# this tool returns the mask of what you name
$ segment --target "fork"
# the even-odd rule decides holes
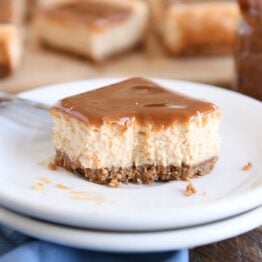
[[[4,92],[0,92],[0,118],[3,117],[16,123],[25,126],[25,127],[46,130],[51,128],[51,120],[49,115],[49,111],[50,107],[48,105],[31,100],[18,97],[19,96],[9,94]]]

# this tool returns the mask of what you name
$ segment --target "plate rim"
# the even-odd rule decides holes
[[[227,218],[219,221],[208,223],[204,225],[172,230],[153,232],[110,232],[82,229],[55,224],[25,216],[11,211],[0,206],[0,221],[4,224],[32,237],[58,244],[73,247],[98,251],[122,253],[158,252],[169,251],[178,249],[191,248],[204,245],[211,244],[218,241],[222,241],[235,236],[242,234],[259,227],[262,225],[262,206],[251,210],[239,215]],[[197,240],[191,235],[200,236]],[[118,237],[118,245],[114,242]],[[226,228],[229,230],[221,230],[221,228]],[[59,233],[54,230],[59,228]],[[209,234],[202,234],[207,231]],[[150,241],[155,244],[149,244]]]

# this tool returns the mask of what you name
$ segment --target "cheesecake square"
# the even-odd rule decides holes
[[[21,43],[19,31],[16,25],[8,24],[0,24],[0,78],[6,77],[12,74],[15,70],[18,65],[21,55]]]
[[[35,17],[35,30],[40,41],[51,47],[80,55],[95,61],[100,61],[110,56],[123,52],[132,48],[141,42],[148,22],[148,10],[146,4],[138,0],[129,0],[125,1],[113,0],[80,0],[39,11]]]
[[[191,0],[187,1],[172,1],[164,0],[170,4],[156,10],[158,14],[158,19],[162,20],[160,32],[161,32],[163,43],[169,54],[178,56],[183,55],[215,55],[232,54],[235,42],[236,31],[240,16],[240,12],[237,3],[230,1],[220,1],[216,0],[212,1],[195,1]],[[148,0],[151,1],[162,2],[158,0]],[[160,9],[162,12],[158,13]]]
[[[21,25],[24,19],[25,15],[25,0],[0,0],[0,78],[6,77],[11,75],[15,70],[20,60],[21,54],[21,33],[19,25]]]
[[[82,175],[90,181],[101,184],[108,184],[124,182],[149,183],[156,181],[185,180],[205,175],[211,172],[218,158],[220,142],[218,127],[222,113],[214,104],[171,91],[149,80],[142,78],[130,78],[130,79],[91,91],[62,99],[51,108],[51,115],[54,123],[53,134],[53,140],[56,151],[55,164],[68,170]]]

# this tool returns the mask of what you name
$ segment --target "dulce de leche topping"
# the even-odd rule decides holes
[[[91,26],[99,27],[103,27],[112,23],[124,21],[131,13],[133,11],[128,7],[117,5],[113,3],[107,3],[97,2],[93,0],[89,1],[81,1],[73,3],[70,3],[56,7],[52,9],[48,9],[41,12],[50,17],[57,18],[69,19],[78,22],[84,23]]]
[[[98,89],[77,95],[65,98],[59,101],[53,108],[68,114],[88,124],[99,126],[103,123],[115,123],[124,126],[135,120],[141,124],[150,124],[157,128],[165,128],[171,125],[175,122],[185,122],[189,121],[191,117],[200,114],[206,114],[215,110],[216,106],[211,103],[205,101],[199,100],[177,93],[167,90],[148,80],[141,78],[130,78],[130,79]]]

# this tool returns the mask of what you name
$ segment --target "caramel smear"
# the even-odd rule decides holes
[[[55,187],[62,190],[69,190],[70,188],[70,187],[60,184],[56,184],[56,186]]]
[[[186,187],[185,192],[184,191],[185,196],[190,196],[196,193],[197,191],[193,185],[192,182],[189,182]]]
[[[45,184],[51,184],[52,183],[51,180],[46,177],[42,176],[41,178],[40,176],[40,181]]]
[[[36,183],[33,187],[33,189],[40,191],[42,191],[44,189],[44,185],[41,183],[40,182]]]
[[[52,170],[53,171],[57,169],[57,167],[54,163],[50,162],[48,165],[49,170]]]
[[[71,198],[78,200],[82,200],[87,201],[94,202],[99,204],[104,202],[106,201],[105,197],[101,194],[100,193],[84,191],[71,191],[70,194]]]
[[[251,170],[253,166],[251,162],[249,162],[245,164],[242,168],[242,170],[246,171],[250,171]]]

